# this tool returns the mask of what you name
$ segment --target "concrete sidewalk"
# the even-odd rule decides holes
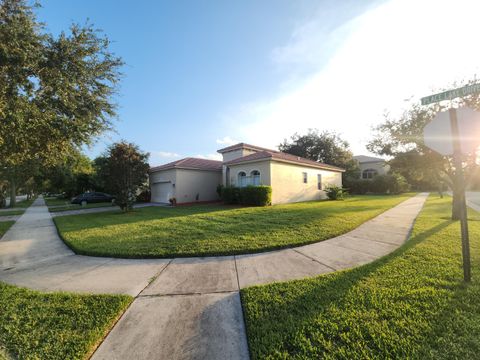
[[[290,249],[251,255],[197,258],[134,260],[88,257],[76,255],[64,245],[57,233],[51,217],[42,199],[38,199],[3,237],[0,242],[0,281],[42,290],[62,290],[99,293],[124,293],[136,296],[135,300],[93,356],[94,359],[204,359],[248,359],[248,349],[239,294],[240,288],[252,285],[308,277],[365,264],[393,251],[405,242],[416,217],[423,206],[427,194],[421,194],[409,199],[344,235],[314,244]]]

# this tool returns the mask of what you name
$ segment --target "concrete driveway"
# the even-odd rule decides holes
[[[407,239],[416,217],[424,204],[427,194],[421,194],[409,199],[344,235],[315,244],[283,250],[251,255],[196,258],[137,260],[92,257],[76,255],[60,239],[43,199],[39,198],[18,220],[0,241],[0,281],[46,291],[60,290],[93,293],[123,293],[135,296],[135,300],[94,354],[93,359],[248,359],[248,348],[239,293],[240,288],[253,285],[308,277],[365,264],[389,253],[403,244]]]

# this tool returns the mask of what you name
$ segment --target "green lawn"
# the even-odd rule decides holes
[[[61,206],[49,207],[49,211],[52,212],[59,212],[71,210],[78,210],[94,208],[105,207],[111,207],[114,209],[118,209],[115,207],[113,207],[111,203],[93,203],[89,204],[85,205],[87,206],[82,206],[78,204],[68,204],[64,206]]]
[[[34,199],[30,200],[26,200],[18,202],[16,204],[15,208],[14,208],[10,210],[4,210],[0,211],[0,216],[5,216],[20,215],[24,213],[26,208],[30,207],[34,201]]]
[[[43,293],[9,285],[0,282],[0,345],[0,358],[8,353],[12,358],[27,359],[80,359],[87,358],[107,333],[133,299],[127,295],[82,295],[66,293]]]
[[[69,199],[60,199],[56,197],[44,197],[44,200],[47,206],[67,205],[71,204]]]
[[[7,216],[20,215],[24,213],[25,211],[26,210],[19,209],[18,210],[14,210],[0,211],[0,216]]]
[[[18,358],[23,359],[80,359],[87,358],[103,338],[119,316],[123,313],[132,300],[131,296],[121,295],[84,295],[65,293],[43,293],[10,285],[0,282],[0,359]],[[3,234],[15,222],[0,222],[0,238]]]
[[[463,284],[459,223],[450,221],[450,198],[441,199],[431,196],[416,223],[410,241],[397,251],[385,258],[359,268],[318,277],[312,279],[247,288],[241,292],[252,359],[375,359],[398,358],[425,359],[479,359],[480,348],[480,215],[470,211],[470,220],[473,283],[467,287]]]
[[[70,216],[54,218],[60,233],[68,245],[78,253],[92,255],[124,257],[167,257],[220,255],[256,252],[310,243],[330,238],[346,232],[411,196],[410,194],[397,196],[358,196],[349,198],[343,201],[329,201],[311,202],[265,207],[240,208],[212,205],[167,208],[161,207],[152,207],[137,209],[133,212],[125,214],[119,212]]]
[[[21,208],[25,209],[31,206],[35,200],[36,199],[32,199],[28,200],[24,200],[16,203],[16,205],[14,209]]]
[[[13,221],[6,221],[4,222],[0,222],[0,239],[4,234],[15,222]]]

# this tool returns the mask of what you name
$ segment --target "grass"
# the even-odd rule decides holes
[[[251,287],[241,291],[250,349],[252,359],[374,359],[397,358],[426,359],[478,359],[480,347],[480,215],[474,211],[470,211],[470,221],[473,282],[466,287],[463,281],[459,223],[450,220],[450,200],[431,196],[416,222],[409,242],[391,255],[375,262],[352,270],[329,274],[311,279]]]
[[[44,293],[10,285],[0,282],[0,359],[81,359],[88,358],[118,318],[132,301],[132,297],[125,295],[83,295],[67,293]],[[0,238],[14,222],[0,222]]]
[[[6,221],[4,222],[0,222],[0,238],[4,235],[9,228],[16,222],[14,221]]]
[[[113,207],[111,203],[92,203],[90,204],[85,205],[87,206],[82,206],[78,204],[69,204],[62,206],[49,207],[49,211],[52,212],[59,212],[73,210],[80,210],[94,208],[107,207],[111,207],[115,209],[117,208]]]
[[[23,359],[79,359],[86,358],[90,355],[131,301],[131,297],[124,295],[82,295],[66,293],[44,293],[0,283],[0,347],[0,358],[10,356]]]
[[[44,200],[46,204],[48,207],[53,206],[65,205],[69,205],[70,204],[70,200],[65,198],[61,199],[56,197],[44,197]]]
[[[16,203],[16,204],[15,208],[7,210],[5,209],[1,209],[0,214],[0,216],[8,216],[21,215],[25,212],[26,208],[30,207],[34,201],[36,199],[32,199],[30,200],[24,200]]]
[[[0,211],[0,216],[9,216],[20,215],[24,213],[26,211],[24,210],[8,210],[4,211]]]
[[[209,205],[171,208],[157,207],[142,208],[126,214],[119,212],[58,217],[54,220],[64,241],[77,253],[100,256],[129,257],[169,257],[223,255],[258,252],[316,242],[333,237],[348,231],[409,197],[409,194],[397,196],[358,196],[349,198],[343,201],[331,201],[309,202],[268,207],[259,207],[239,208],[216,205]]]

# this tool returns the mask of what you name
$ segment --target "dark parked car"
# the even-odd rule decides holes
[[[116,198],[108,194],[99,192],[87,192],[89,193],[84,193],[77,196],[72,199],[70,203],[75,204],[85,205],[89,203],[114,202]]]

